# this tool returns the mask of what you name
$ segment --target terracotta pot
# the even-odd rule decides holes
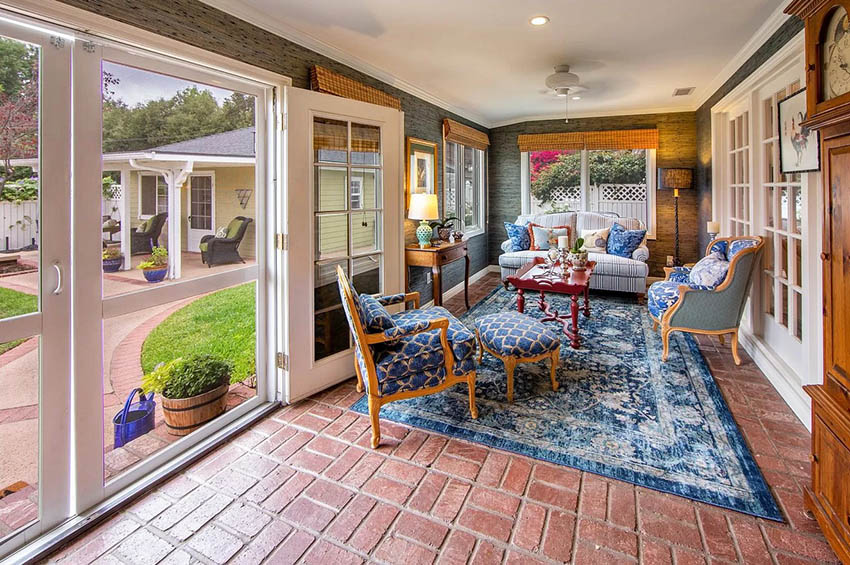
[[[185,399],[170,399],[163,396],[161,398],[163,413],[168,433],[179,436],[187,435],[204,424],[224,413],[227,405],[227,396],[230,384],[224,384],[206,393]]]

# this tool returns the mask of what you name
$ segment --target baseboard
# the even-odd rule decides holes
[[[804,426],[811,432],[811,407],[808,397],[803,390],[796,374],[780,357],[759,338],[742,330],[739,334],[740,344],[753,360]]]
[[[470,276],[469,281],[470,285],[479,280],[490,273],[500,273],[500,268],[496,265],[488,265]],[[460,281],[460,283],[443,292],[443,300],[445,300],[463,292],[464,287],[464,283]],[[421,307],[426,307],[433,306],[433,299],[423,303],[422,302]]]

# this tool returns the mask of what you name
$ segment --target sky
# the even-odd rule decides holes
[[[209,90],[220,105],[232,92],[232,91],[176,78],[107,61],[103,61],[103,72],[109,72],[120,81],[118,85],[112,87],[115,93],[114,98],[122,100],[131,107],[141,103],[162,98],[167,99],[172,97],[179,91],[191,86],[196,86],[200,90]]]

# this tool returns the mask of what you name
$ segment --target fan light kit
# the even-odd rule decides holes
[[[571,95],[573,100],[577,100],[582,97],[574,95],[587,89],[579,83],[579,77],[574,73],[570,72],[570,65],[559,65],[554,68],[555,72],[547,77],[545,81],[547,88],[552,89],[557,96],[563,96],[565,99],[565,123],[568,123],[568,101]]]

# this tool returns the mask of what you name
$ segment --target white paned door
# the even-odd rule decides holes
[[[401,149],[404,136],[404,113],[389,108],[290,87],[287,92],[287,231],[289,238],[286,291],[288,308],[289,368],[285,389],[286,401],[295,401],[349,378],[354,374],[352,341],[340,300],[335,271],[341,265],[358,292],[390,294],[403,291],[403,193]]]

